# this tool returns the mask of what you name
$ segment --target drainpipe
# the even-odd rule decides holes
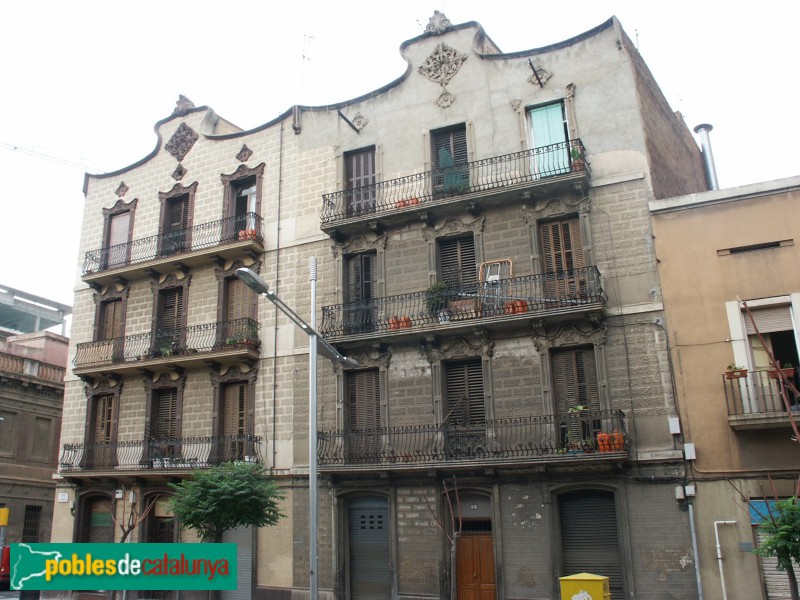
[[[715,190],[719,189],[717,177],[710,140],[709,133],[713,128],[712,125],[704,123],[696,126],[693,131],[698,134],[700,138],[702,158],[703,158],[706,176],[707,186],[709,190]]]
[[[693,550],[695,561],[695,566],[698,594],[698,600],[704,600],[701,577],[701,570],[699,562],[699,556],[693,506],[692,502],[688,500],[688,510]]]
[[[723,600],[727,600],[727,594],[724,576],[723,560],[719,536],[719,532],[718,525],[732,525],[738,522],[734,520],[724,520],[722,521],[715,521],[714,524],[717,557],[719,568],[720,578],[722,590],[722,596]]]

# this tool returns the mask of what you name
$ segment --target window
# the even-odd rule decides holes
[[[264,163],[254,168],[248,168],[243,164],[239,166],[233,174],[222,174],[221,179],[224,189],[224,219],[221,242],[242,241],[260,238],[261,233],[260,202],[262,179],[265,167]]]
[[[366,370],[347,373],[346,391],[347,397],[346,405],[349,446],[349,458],[367,458],[376,454],[380,447],[380,440],[379,429],[381,425],[380,410],[379,371],[375,369]]]
[[[251,417],[248,405],[248,382],[234,382],[227,384],[223,387],[223,407],[221,412],[222,420],[222,434],[225,439],[224,444],[224,455],[223,460],[228,461],[237,460],[241,461],[252,454],[250,447],[251,443],[245,438],[252,434]]]
[[[256,230],[256,204],[257,198],[256,191],[257,189],[255,177],[250,177],[243,180],[239,180],[232,184],[236,227],[237,234],[244,230]]]
[[[453,238],[446,238],[438,240],[439,258],[439,278],[453,288],[460,289],[474,287],[477,282],[477,270],[474,237],[470,235],[469,237]]]
[[[16,456],[16,446],[17,440],[16,436],[17,428],[17,413],[4,410],[0,410],[0,417],[2,421],[4,432],[0,437],[0,456],[11,457]]]
[[[354,216],[374,212],[376,196],[375,191],[375,146],[350,152],[344,154],[345,172],[345,188],[347,192],[347,216]]]
[[[543,177],[566,173],[570,171],[570,156],[568,142],[568,130],[563,103],[558,103],[529,109],[528,113],[530,130],[531,146],[534,150],[532,165],[533,173]]]
[[[32,460],[49,461],[53,460],[54,425],[52,418],[46,417],[34,416],[34,434],[31,440],[29,455]]]
[[[23,523],[23,529],[21,539],[20,541],[24,543],[36,543],[40,541],[39,536],[42,508],[41,506],[30,505],[26,505]]]
[[[162,225],[162,233],[160,242],[160,255],[165,256],[186,252],[190,249],[188,226],[190,217],[190,194],[182,194],[167,199],[164,211],[164,219]]]
[[[129,210],[109,215],[106,248],[106,262],[105,267],[112,268],[127,264],[130,256],[130,227],[132,219],[132,214]]]
[[[172,356],[179,348],[183,331],[184,315],[184,287],[179,287],[163,289],[159,291],[156,324],[156,330],[154,338],[155,344],[153,350],[155,356]]]
[[[585,268],[585,261],[578,217],[560,220],[544,222],[539,225],[539,234],[541,245],[543,271],[546,276],[545,287],[548,298],[559,299],[578,299],[585,298],[588,292]]]
[[[121,298],[100,302],[100,315],[98,332],[97,336],[98,340],[106,340],[116,338],[122,336],[124,323],[123,302]]]
[[[229,277],[224,280],[224,288],[222,314],[224,322],[222,329],[223,341],[226,345],[248,343],[255,344],[258,337],[255,325],[249,320],[253,318],[255,303],[255,294],[239,277]]]
[[[485,429],[486,415],[482,363],[481,358],[477,357],[466,360],[443,363],[444,383],[444,410],[443,423],[446,434],[446,450],[449,455],[456,458],[471,457],[487,450]]]
[[[454,127],[432,132],[432,154],[434,194],[441,197],[466,193],[469,188],[468,156],[465,124]]]
[[[89,412],[87,438],[88,446],[83,458],[83,468],[100,469],[115,466],[116,456],[114,445],[116,438],[116,427],[117,421],[115,396],[110,394],[94,395],[89,405],[90,413]]]
[[[179,435],[179,419],[178,390],[175,388],[157,389],[153,394],[153,407],[151,413],[151,436],[159,440],[176,440]]]
[[[345,308],[344,321],[345,333],[349,334],[372,331],[375,324],[375,312],[374,299],[377,275],[377,256],[374,251],[346,256],[345,261],[344,287],[345,291]]]
[[[580,444],[586,440],[594,441],[596,434],[601,428],[599,417],[600,401],[593,347],[578,348],[555,350],[552,355],[553,386],[560,436],[561,445]]]

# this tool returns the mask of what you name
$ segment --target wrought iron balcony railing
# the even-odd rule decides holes
[[[321,468],[385,468],[445,464],[547,462],[569,458],[574,459],[609,458],[627,454],[629,442],[625,426],[625,414],[621,411],[584,411],[575,414],[534,416],[504,419],[467,424],[446,423],[441,425],[431,424],[363,430],[318,431],[318,459]]]
[[[142,263],[156,259],[181,255],[199,250],[213,248],[223,245],[249,240],[263,241],[263,218],[254,212],[243,215],[197,225],[184,230],[156,235],[86,252],[83,269],[83,276],[95,273]]]
[[[387,212],[395,209],[412,208],[429,201],[504,188],[575,173],[588,174],[588,165],[584,159],[585,153],[580,138],[566,142],[484,159],[398,178],[365,186],[323,195],[323,205],[320,216],[323,225],[348,218]]]
[[[785,417],[787,412],[781,393],[781,380],[774,371],[755,371],[743,376],[734,376],[730,374],[723,374],[722,379],[729,416],[742,416],[749,415],[776,416]],[[794,393],[784,384],[789,400],[790,408],[800,420],[800,395]],[[799,389],[797,371],[791,368],[791,375],[787,374],[795,389]]]
[[[172,328],[154,327],[151,332],[103,340],[77,344],[74,365],[76,369],[90,368],[191,354],[214,352],[235,349],[257,349],[260,345],[258,332],[260,324],[256,321],[247,317],[230,321],[211,323],[180,328]]]
[[[434,325],[438,326],[467,319],[582,310],[591,305],[605,304],[606,296],[601,286],[599,270],[593,266],[563,272],[533,275],[457,287],[433,294],[429,290],[323,307],[320,333],[325,337],[332,337],[393,331],[400,332],[414,328]]]
[[[182,469],[206,468],[210,466],[233,461],[262,462],[260,449],[261,437],[252,435],[234,435],[228,436],[177,438],[152,438],[144,440],[121,441],[106,443],[96,442],[64,444],[62,455],[59,462],[59,471],[72,473],[113,470],[118,471]]]

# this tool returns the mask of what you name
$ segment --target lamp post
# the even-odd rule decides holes
[[[309,259],[311,294],[311,324],[307,323],[269,289],[268,284],[257,274],[249,268],[238,268],[235,273],[249,287],[270,301],[309,336],[309,427],[308,432],[309,472],[309,496],[310,512],[309,535],[309,574],[310,600],[318,600],[317,545],[318,513],[319,506],[318,495],[317,452],[317,369],[318,353],[333,361],[349,367],[359,367],[357,362],[343,355],[320,336],[316,329],[316,295],[317,261],[315,256]]]

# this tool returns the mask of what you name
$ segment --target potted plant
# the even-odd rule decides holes
[[[582,148],[576,147],[572,148],[570,154],[572,162],[572,171],[584,171],[586,168],[586,163],[584,154]]]
[[[734,379],[743,378],[747,376],[748,372],[747,368],[737,365],[733,361],[726,367],[725,377],[728,379]]]
[[[768,371],[768,377],[771,379],[779,379],[781,375],[788,378],[793,377],[795,373],[795,369],[792,364],[788,362],[784,362],[780,369],[772,369]]]
[[[442,281],[437,281],[428,288],[425,293],[425,305],[430,314],[436,314],[440,322],[446,322],[450,320],[450,314],[447,307],[449,296],[449,288],[448,284]]]

